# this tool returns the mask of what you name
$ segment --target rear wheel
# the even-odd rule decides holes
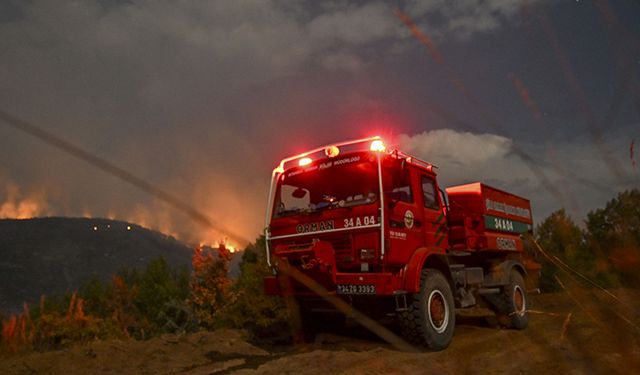
[[[449,283],[440,271],[433,269],[423,269],[421,277],[421,289],[419,293],[413,295],[407,311],[403,311],[399,316],[402,327],[403,335],[413,343],[425,346],[433,350],[441,350],[446,348],[452,340],[455,323],[455,310],[452,292]]]
[[[524,281],[522,275],[515,269],[511,270],[509,282],[498,295],[488,295],[488,301],[498,318],[499,322],[508,327],[521,330],[527,328],[529,319],[528,308],[529,303]]]

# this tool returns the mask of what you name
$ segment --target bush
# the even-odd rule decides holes
[[[165,333],[183,334],[197,331],[199,327],[198,321],[193,310],[191,308],[185,301],[171,300],[164,304],[162,309],[159,313],[158,318],[158,327],[160,332]]]
[[[232,288],[233,302],[227,307],[225,316],[230,327],[247,329],[254,341],[284,342],[290,340],[291,333],[288,312],[281,298],[265,295],[263,289],[263,277],[268,276],[270,272],[265,260],[265,240],[263,235],[244,250],[240,267],[241,273]]]
[[[167,306],[171,306],[176,307],[187,299],[189,294],[188,285],[188,275],[185,269],[175,271],[170,269],[164,258],[160,258],[151,262],[141,276],[139,282],[138,293],[134,299],[134,303],[139,314],[143,317],[148,318],[150,322],[156,330],[161,331],[166,319],[167,313]]]
[[[28,307],[25,303],[23,312],[19,314],[14,314],[2,320],[2,340],[0,343],[0,354],[7,355],[5,354],[15,353],[30,348],[33,340],[33,331]]]
[[[536,238],[549,255],[556,257],[573,270],[578,272],[593,282],[605,288],[640,285],[637,270],[640,265],[640,190],[634,189],[620,193],[617,197],[608,202],[604,208],[588,212],[585,230],[580,230],[563,209],[553,213],[536,227]],[[546,291],[558,290],[559,286],[555,278],[559,273],[560,268],[551,261],[544,259],[541,277],[541,288]]]
[[[183,333],[197,330],[197,320],[187,301],[189,296],[189,274],[186,268],[172,269],[162,257],[151,262],[143,272],[131,269],[123,269],[107,283],[103,283],[97,278],[90,279],[80,288],[80,292],[46,299],[42,296],[39,306],[30,311],[26,304],[22,313],[4,317],[0,321],[2,328],[2,339],[0,343],[0,353],[8,354],[31,350],[50,350],[63,348],[73,344],[99,339],[132,337],[139,339],[145,339],[161,333]]]
[[[85,301],[74,293],[71,297],[66,315],[54,310],[41,309],[38,318],[34,321],[31,332],[32,336],[32,345],[35,350],[48,350],[59,349],[77,343],[91,341],[97,339],[104,339],[118,336],[117,332],[109,322],[91,315],[86,315],[83,306]]]
[[[640,285],[640,278],[637,271],[640,266],[640,190],[633,189],[619,193],[617,197],[609,201],[604,208],[591,211],[587,216],[587,241],[593,252],[599,256],[596,265],[599,281],[608,285]]]
[[[222,249],[216,253],[213,248],[200,246],[195,249],[192,258],[193,271],[190,283],[190,304],[201,325],[205,328],[212,329],[224,325],[225,306],[231,302],[231,296],[230,291],[231,281],[228,275],[228,265],[229,259],[226,252]]]
[[[535,236],[537,241],[549,256],[559,258],[564,262],[569,264],[584,273],[593,274],[594,264],[595,266],[593,255],[588,253],[588,249],[585,245],[583,233],[563,209],[554,212],[536,227]],[[544,257],[541,258],[542,267],[540,279],[540,287],[542,291],[549,292],[561,290],[556,278],[559,270],[554,262]]]

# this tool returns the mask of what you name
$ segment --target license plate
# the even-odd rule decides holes
[[[345,284],[337,285],[337,294],[359,294],[361,295],[366,294],[376,294],[376,285],[367,285]]]

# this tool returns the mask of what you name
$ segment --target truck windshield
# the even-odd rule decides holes
[[[317,212],[324,210],[343,208],[374,203],[378,198],[378,185],[376,161],[362,156],[352,156],[324,162],[319,162],[315,165],[303,168],[293,168],[285,172],[279,183],[275,200],[274,217],[278,217]]]

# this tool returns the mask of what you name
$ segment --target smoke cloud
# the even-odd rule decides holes
[[[603,204],[614,196],[619,185],[615,183],[616,177],[591,147],[584,147],[589,142],[578,137],[570,141],[560,140],[540,145],[521,143],[517,144],[513,139],[489,133],[480,134],[449,129],[440,129],[412,135],[403,134],[398,136],[397,141],[399,148],[410,154],[413,154],[438,166],[437,173],[442,187],[479,181],[525,197],[531,200],[533,209],[534,219],[540,220],[561,207],[567,208],[576,217],[584,217],[587,212]],[[514,147],[519,147],[521,151],[533,157],[536,164],[546,174],[554,188],[560,191],[561,197],[553,197],[532,170],[529,163],[521,159],[514,151]],[[623,156],[625,149],[624,140],[614,136],[607,139],[607,148],[614,151],[612,158]],[[638,178],[627,182],[624,188],[633,188]],[[581,183],[582,176],[590,185]]]
[[[499,31],[517,26],[519,3],[506,0],[445,2],[440,0],[402,2],[402,10],[438,43],[447,61],[459,71],[469,90],[486,100],[488,106],[507,117],[514,139],[495,134],[465,133],[455,121],[440,118],[433,113],[454,113],[462,121],[472,122],[476,116],[449,85],[441,68],[430,63],[425,48],[413,39],[387,1],[293,1],[253,0],[245,1],[97,0],[23,1],[11,0],[0,3],[0,107],[40,126],[173,195],[251,241],[262,232],[270,172],[280,159],[324,144],[380,134],[394,140],[402,149],[438,164],[444,184],[482,180],[533,199],[535,212],[544,214],[564,203],[549,198],[523,162],[512,151],[515,143],[530,153],[586,176],[607,187],[611,179],[593,154],[585,137],[565,137],[576,128],[575,122],[553,117],[551,124],[570,124],[548,133],[554,140],[545,145],[526,119],[531,117],[506,78],[508,71],[548,72],[547,66],[529,68],[530,61],[553,61],[544,48],[536,50],[536,59],[517,59],[526,49],[522,40],[505,39]],[[216,243],[227,234],[200,226],[165,204],[88,165],[9,128],[0,125],[0,176],[10,176],[14,187],[0,180],[2,217],[17,217],[50,215],[108,217],[135,222],[191,242]],[[601,192],[550,169],[553,181],[568,188],[566,195],[592,201],[578,206],[590,209],[624,186]],[[531,96],[544,92],[552,103],[537,100],[542,113],[556,111],[574,121],[575,115],[557,109],[571,107],[553,94],[562,92],[542,77],[519,74],[524,83],[535,79],[541,88],[531,87]],[[501,43],[476,45],[469,41],[491,34]],[[424,102],[443,107],[441,111],[426,111]],[[609,87],[611,78],[600,74],[583,75],[603,79]]]

